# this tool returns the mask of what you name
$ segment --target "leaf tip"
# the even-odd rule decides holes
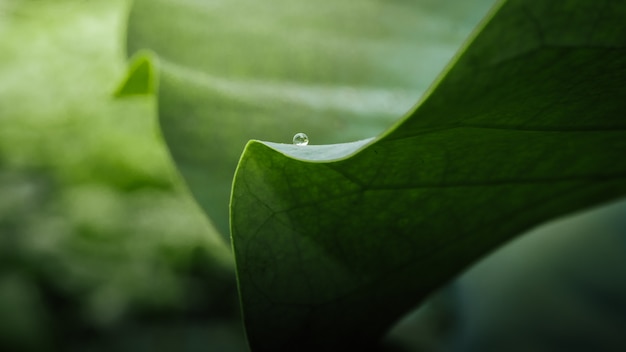
[[[114,93],[115,98],[120,98],[141,95],[150,95],[156,93],[158,82],[158,63],[156,54],[151,51],[143,50],[138,52],[131,58],[127,73],[123,81]]]

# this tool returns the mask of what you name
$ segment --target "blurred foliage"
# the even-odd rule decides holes
[[[97,346],[102,350],[136,350],[139,343],[147,350],[185,350],[180,343],[167,345],[168,340],[189,341],[181,328],[191,325],[194,339],[227,339],[234,350],[245,346],[238,323],[237,298],[230,252],[191,199],[173,168],[155,125],[154,97],[115,100],[112,93],[125,73],[126,61],[123,52],[123,40],[128,1],[25,1],[9,0],[0,3],[0,170],[0,350],[82,350]]]

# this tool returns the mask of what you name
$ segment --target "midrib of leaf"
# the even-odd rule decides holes
[[[380,118],[380,114],[394,117],[402,115],[411,108],[415,101],[415,97],[421,95],[419,91],[407,89],[392,89],[382,86],[354,86],[334,84],[304,84],[297,81],[249,79],[235,79],[211,75],[197,69],[187,67],[171,62],[166,59],[160,58],[161,67],[180,79],[219,93],[240,99],[248,103],[253,103],[261,105],[276,104],[300,105],[322,111],[333,110],[357,113],[364,117],[373,116]]]

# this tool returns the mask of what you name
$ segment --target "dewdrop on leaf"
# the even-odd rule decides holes
[[[299,146],[304,146],[308,145],[309,141],[309,140],[308,136],[304,133],[298,133],[294,135],[293,140],[293,144]]]

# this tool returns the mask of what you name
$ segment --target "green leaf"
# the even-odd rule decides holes
[[[315,143],[335,143],[364,138],[380,133],[409,110],[494,0],[473,0],[460,4],[454,0],[410,2],[400,1],[382,4],[376,0],[353,1],[345,0],[302,1],[276,0],[257,2],[246,0],[215,1],[193,0],[136,0],[130,14],[128,40],[129,55],[140,49],[150,49],[159,56],[160,74],[158,105],[160,124],[174,160],[198,201],[225,238],[229,236],[228,207],[233,174],[245,143],[252,138],[289,142],[295,133],[306,131]]]
[[[115,97],[124,97],[138,95],[147,95],[155,93],[158,80],[157,71],[153,62],[155,59],[153,53],[147,52],[138,52],[131,59],[127,75],[124,81],[115,93]]]
[[[302,147],[252,141],[246,147],[236,172],[231,205],[232,234],[247,335],[253,351],[334,350],[350,342],[351,346],[371,346],[397,318],[485,254],[511,238],[544,221],[625,195],[626,191],[626,129],[624,89],[626,78],[626,2],[579,0],[548,2],[509,0],[502,5],[422,102],[407,118],[379,138],[348,145]]]

